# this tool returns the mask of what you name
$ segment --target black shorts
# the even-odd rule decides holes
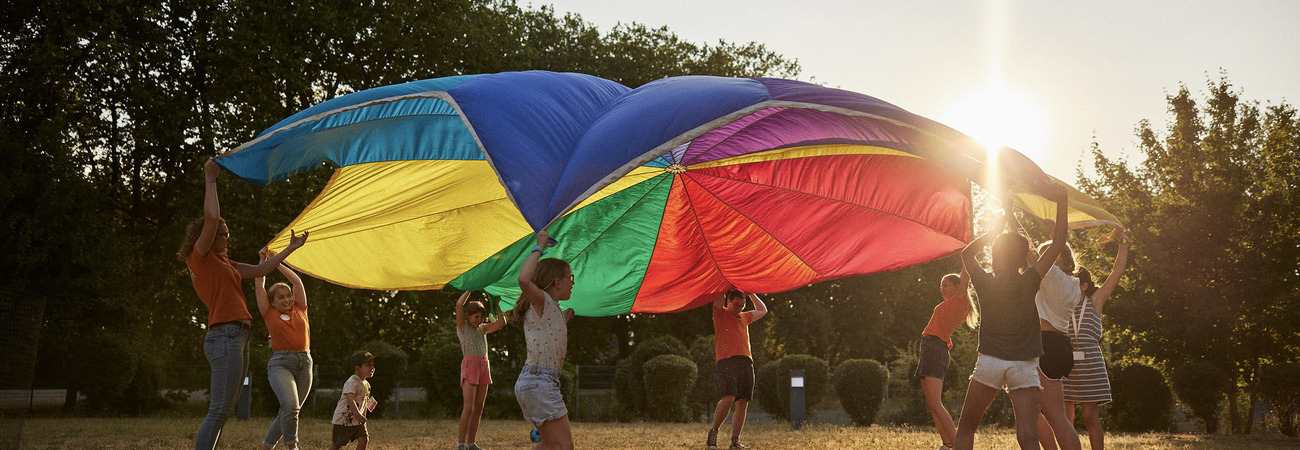
[[[723,396],[733,396],[738,400],[743,399],[748,400],[753,398],[754,376],[753,360],[743,355],[736,355],[716,362],[716,368],[720,383],[720,389]]]
[[[949,349],[947,343],[938,337],[931,335],[924,335],[920,344],[919,353],[919,360],[915,377],[919,378],[926,377],[932,377],[942,380],[950,363]]]
[[[345,426],[334,424],[332,432],[332,445],[336,447],[342,447],[360,438],[368,436],[367,426],[364,424],[353,426]]]
[[[1041,337],[1044,353],[1040,360],[1040,369],[1047,378],[1053,380],[1060,380],[1066,377],[1071,371],[1074,365],[1073,356],[1073,350],[1069,339],[1065,334],[1054,331],[1041,331]]]

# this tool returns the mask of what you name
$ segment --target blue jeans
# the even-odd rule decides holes
[[[211,375],[209,395],[210,401],[209,409],[197,434],[195,445],[195,450],[211,450],[216,447],[223,427],[230,414],[234,409],[247,371],[249,355],[248,343],[251,330],[250,326],[239,322],[228,322],[211,326],[204,339],[204,352],[211,369]]]
[[[267,373],[271,388],[278,398],[280,406],[276,419],[271,423],[263,442],[264,446],[273,446],[283,437],[284,445],[296,445],[300,410],[310,392],[313,379],[312,369],[313,361],[309,351],[273,351],[267,366]]]

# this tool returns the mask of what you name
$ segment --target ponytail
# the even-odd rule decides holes
[[[539,260],[531,279],[532,283],[540,289],[544,291],[552,286],[555,280],[565,276],[565,272],[570,270],[569,264],[563,260],[555,258],[544,258]],[[521,294],[512,309],[504,314],[507,323],[522,327],[524,317],[532,304]]]

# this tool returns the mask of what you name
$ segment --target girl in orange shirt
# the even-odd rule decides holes
[[[297,435],[300,409],[311,390],[313,361],[310,352],[310,329],[307,311],[307,298],[302,280],[294,271],[284,264],[279,264],[277,268],[293,286],[282,282],[272,285],[269,290],[264,287],[265,277],[256,277],[254,283],[257,305],[270,335],[272,352],[267,365],[267,374],[271,388],[280,402],[280,408],[276,417],[271,424],[262,443],[264,449],[272,449],[282,437],[286,448],[292,449],[297,448]],[[266,260],[266,248],[261,253],[261,260]]]
[[[208,411],[196,435],[195,450],[211,450],[216,447],[223,427],[238,398],[248,366],[248,342],[251,330],[251,318],[240,283],[242,278],[262,277],[269,273],[290,254],[305,243],[308,233],[297,235],[291,230],[291,241],[285,250],[255,266],[231,261],[227,255],[230,233],[225,221],[221,218],[216,182],[222,168],[211,158],[204,165],[205,185],[203,216],[190,224],[177,256],[186,263],[197,295],[208,309],[207,331],[202,348],[211,370]]]
[[[954,423],[942,400],[943,379],[950,361],[951,335],[963,321],[974,330],[978,323],[978,314],[968,293],[968,278],[964,269],[962,274],[948,274],[941,279],[940,291],[944,300],[934,308],[931,318],[923,332],[916,375],[920,380],[926,403],[942,441],[941,450],[951,449],[955,445],[956,431]]]

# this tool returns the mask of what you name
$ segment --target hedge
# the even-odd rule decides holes
[[[1171,411],[1174,403],[1172,393],[1162,373],[1154,367],[1136,362],[1123,362],[1110,367],[1110,371],[1113,402],[1105,410],[1106,428],[1117,431],[1138,432],[1156,431],[1163,432],[1172,430],[1173,426]]]
[[[1181,366],[1175,369],[1173,376],[1174,389],[1180,399],[1205,426],[1207,433],[1213,434],[1218,431],[1219,405],[1225,397],[1231,381],[1228,373],[1216,365],[1208,361],[1200,361]]]
[[[888,375],[884,366],[875,360],[865,359],[851,359],[841,363],[836,367],[832,379],[835,390],[847,415],[851,418],[856,426],[868,426],[872,425],[884,399],[885,391],[887,387]]]
[[[646,412],[650,419],[658,421],[687,422],[690,416],[686,401],[697,378],[697,369],[695,363],[688,358],[671,354],[664,354],[653,358],[643,364],[644,382],[646,390]]]

